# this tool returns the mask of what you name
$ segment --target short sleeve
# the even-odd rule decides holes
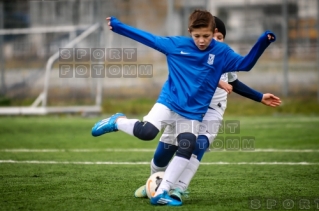
[[[228,82],[232,82],[238,79],[237,74],[236,72],[229,72],[228,75]]]

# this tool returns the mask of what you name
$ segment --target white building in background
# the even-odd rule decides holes
[[[188,35],[187,29],[188,17],[192,10],[198,8],[205,8],[221,18],[226,23],[227,31],[227,42],[237,45],[243,43],[252,43],[264,30],[269,29],[275,32],[280,43],[281,39],[283,17],[282,16],[282,7],[284,0],[168,0],[164,1],[152,0],[132,0],[128,1],[120,0],[61,0],[59,1],[29,1],[23,3],[26,5],[25,14],[28,18],[28,23],[30,28],[39,27],[82,25],[87,26],[99,21],[105,24],[105,16],[110,14],[120,18],[123,22],[134,25],[160,35]],[[60,46],[63,46],[75,36],[84,30],[79,30],[71,33],[60,33],[34,34],[7,41],[4,47],[4,54],[6,58],[25,56],[28,57],[32,56],[40,58],[45,58],[57,51]],[[316,39],[317,35],[316,25],[317,21],[317,9],[318,0],[286,0],[288,4],[289,18],[289,38],[297,41],[290,42],[292,45],[300,43],[311,43]],[[116,36],[113,43],[119,47],[136,44],[128,40],[122,39]],[[83,42],[79,47],[92,46],[95,39],[92,35],[93,39],[87,39],[86,43]]]
[[[219,1],[211,0],[207,0],[207,9],[225,20],[228,31],[227,36],[227,41],[233,41],[256,37],[266,29],[270,29],[280,36],[281,34],[281,28],[283,19],[282,10],[285,0],[228,0]],[[296,27],[314,28],[317,17],[318,9],[318,0],[287,0],[288,12],[289,19],[297,20]],[[304,21],[309,21],[308,26],[300,26]]]

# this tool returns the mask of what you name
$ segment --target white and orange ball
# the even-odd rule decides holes
[[[153,174],[152,174],[148,179],[146,183],[146,191],[148,198],[150,198],[154,196],[156,192],[162,181],[165,172],[157,172]]]

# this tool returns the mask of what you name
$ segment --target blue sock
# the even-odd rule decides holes
[[[200,162],[205,152],[209,146],[209,141],[207,137],[208,136],[203,135],[199,135],[196,142],[196,146],[194,151],[193,152],[194,156],[195,154]]]
[[[177,150],[178,147],[175,145],[173,145],[161,142],[160,140],[159,143],[156,149],[153,159],[154,164],[159,167],[163,167],[167,166],[169,162]]]

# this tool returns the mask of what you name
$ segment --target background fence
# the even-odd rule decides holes
[[[42,91],[44,86],[45,66],[48,58],[58,51],[93,24],[98,23],[102,24],[102,30],[97,30],[75,46],[73,50],[81,48],[89,49],[96,48],[108,49],[115,48],[122,50],[128,48],[136,49],[137,57],[135,61],[127,62],[120,60],[113,62],[109,62],[105,59],[104,65],[127,65],[151,65],[151,77],[142,77],[137,76],[124,77],[124,73],[119,77],[112,77],[106,72],[105,76],[101,79],[103,99],[110,97],[122,97],[141,96],[156,97],[167,76],[165,56],[154,50],[121,36],[115,34],[109,31],[105,20],[106,16],[115,16],[123,22],[159,35],[188,35],[187,28],[187,18],[192,11],[197,8],[206,9],[222,19],[226,24],[227,30],[226,42],[236,51],[241,54],[246,54],[261,33],[268,29],[274,31],[277,36],[277,41],[268,48],[254,69],[248,73],[239,73],[239,79],[257,90],[272,92],[280,96],[307,96],[319,99],[319,71],[318,34],[319,0],[270,0],[266,1],[258,0],[225,0],[221,1],[205,0],[170,0],[164,1],[146,0],[53,0],[51,1],[0,1],[0,86],[1,98],[10,101],[10,105],[30,105]],[[83,77],[76,77],[62,78],[60,68],[64,63],[58,60],[54,65],[49,79],[48,100],[48,105],[91,104],[96,98],[96,89],[97,79],[88,74]],[[94,63],[90,61],[79,63],[72,61],[72,65],[84,64],[91,68]],[[1,104],[6,104],[5,100]]]

